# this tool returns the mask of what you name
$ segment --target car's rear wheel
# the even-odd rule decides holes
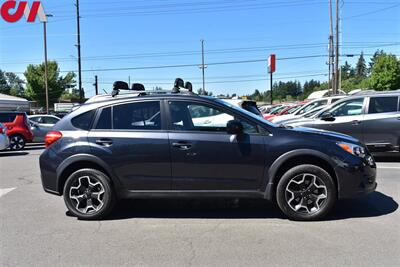
[[[115,201],[115,195],[109,179],[104,173],[94,169],[83,169],[77,171],[70,175],[65,184],[63,194],[65,203],[69,211],[80,219],[92,220],[104,218],[106,216],[112,211]]]
[[[25,142],[26,144],[24,137],[20,135],[14,135],[10,137],[10,144],[9,146],[10,150],[16,151],[21,150],[25,147]]]
[[[301,220],[305,221],[310,220],[317,220],[326,216],[333,207],[337,198],[337,192],[335,184],[331,176],[326,171],[319,167],[314,165],[300,165],[291,169],[284,174],[280,180],[277,187],[277,202],[279,207],[288,218],[294,220]]]

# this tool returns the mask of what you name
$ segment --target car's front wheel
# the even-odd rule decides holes
[[[277,187],[277,202],[279,207],[288,218],[294,220],[301,220],[305,221],[310,220],[317,220],[323,218],[333,207],[337,198],[337,192],[335,184],[331,176],[323,169],[314,165],[299,165],[287,171],[280,180]]]
[[[10,150],[16,151],[21,150],[25,147],[25,140],[23,136],[17,134],[10,137],[10,144],[9,146]]]
[[[71,213],[80,219],[92,220],[104,218],[106,216],[111,212],[115,201],[115,195],[109,179],[104,173],[94,169],[81,169],[70,175],[65,184],[63,193],[66,206]]]

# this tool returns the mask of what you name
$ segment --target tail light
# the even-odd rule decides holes
[[[4,130],[1,126],[0,128],[0,134],[6,133],[5,132]]]
[[[45,147],[47,148],[51,145],[57,141],[62,138],[62,134],[61,132],[53,131],[52,132],[48,132],[45,137]]]

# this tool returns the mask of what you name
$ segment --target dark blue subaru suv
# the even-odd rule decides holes
[[[260,198],[275,201],[285,215],[292,220],[319,220],[330,211],[338,199],[358,197],[375,191],[376,164],[365,146],[352,137],[336,133],[306,128],[288,128],[271,124],[263,118],[220,99],[179,92],[180,91],[152,93],[142,92],[100,97],[95,101],[83,105],[62,119],[46,137],[46,149],[40,157],[41,175],[44,191],[63,196],[68,210],[80,219],[101,219],[109,213],[118,199],[135,198],[206,197]]]

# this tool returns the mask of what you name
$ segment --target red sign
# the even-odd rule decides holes
[[[29,22],[35,22],[36,17],[39,16],[39,20],[42,22],[46,22],[46,16],[42,5],[40,1],[36,1],[32,2],[32,6],[30,8],[27,1],[23,1],[7,0],[2,4],[0,9],[1,17],[7,22],[11,23],[16,22],[22,18],[24,15],[28,23]]]
[[[268,59],[268,72],[270,73],[274,73],[276,70],[276,56],[275,54],[271,54]]]

